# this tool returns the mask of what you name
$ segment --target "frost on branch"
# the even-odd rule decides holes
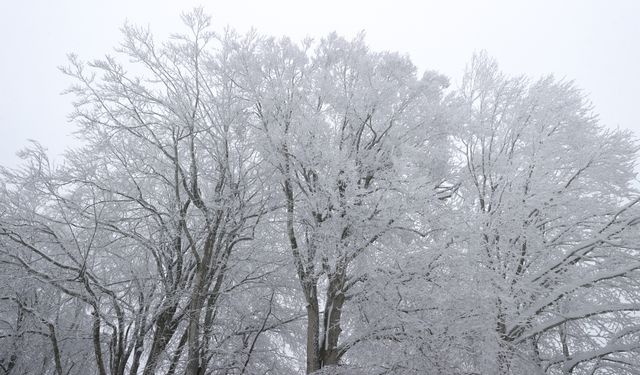
[[[159,43],[148,30],[125,24],[123,41],[113,55],[85,63],[72,54],[62,71],[76,82],[68,90],[75,100],[71,118],[84,145],[68,151],[62,164],[54,165],[36,142],[24,150],[19,169],[0,168],[0,368],[4,374],[443,374],[635,374],[640,366],[640,230],[640,194],[631,187],[638,146],[630,134],[601,126],[587,100],[572,82],[505,76],[484,52],[473,57],[458,88],[437,72],[419,73],[409,59],[396,53],[371,51],[361,35],[351,40],[331,34],[321,39],[301,42],[214,29],[208,17],[198,10],[184,16],[186,32]]]

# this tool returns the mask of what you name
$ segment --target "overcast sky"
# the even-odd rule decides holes
[[[262,34],[287,35],[299,41],[306,36],[321,37],[332,31],[349,37],[365,29],[371,49],[397,51],[407,54],[420,69],[436,70],[449,76],[456,85],[473,52],[484,49],[497,59],[502,69],[509,74],[525,74],[535,77],[551,73],[560,78],[572,79],[589,95],[603,123],[608,126],[630,129],[640,136],[640,123],[636,115],[640,82],[640,0],[510,1],[353,1],[349,0],[287,1],[190,1],[128,0],[93,1],[1,0],[0,5],[0,34],[2,38],[0,65],[0,165],[16,165],[15,153],[26,145],[28,139],[38,140],[54,155],[59,154],[70,141],[69,135],[75,128],[65,120],[71,109],[71,98],[60,94],[70,83],[56,68],[66,63],[66,53],[75,52],[84,60],[102,57],[120,42],[120,28],[126,20],[139,25],[148,26],[161,38],[181,28],[180,13],[202,4],[211,16],[217,29],[228,25],[241,31],[254,27]]]

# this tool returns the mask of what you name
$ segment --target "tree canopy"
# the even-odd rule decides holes
[[[430,70],[421,75],[407,56],[370,50],[362,35],[350,40],[334,35],[301,43],[231,30],[214,31],[207,16],[199,9],[183,16],[187,32],[158,43],[147,29],[125,25],[124,39],[114,55],[85,63],[73,54],[62,71],[76,82],[67,92],[75,98],[72,117],[83,145],[68,150],[62,163],[55,165],[36,142],[23,150],[21,167],[0,169],[0,366],[2,374],[501,374],[640,374],[640,193],[633,185],[639,145],[630,133],[601,126],[586,96],[571,82],[547,78],[506,77],[484,52],[473,55],[459,87],[451,87],[447,78]]]

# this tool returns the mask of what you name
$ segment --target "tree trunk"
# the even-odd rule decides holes
[[[63,375],[64,373],[62,368],[60,352],[54,325],[48,322],[49,334],[52,346],[54,358],[56,369],[56,374]]]
[[[322,345],[320,351],[320,357],[321,367],[335,365],[339,362],[341,355],[338,350],[338,343],[339,337],[342,331],[341,326],[341,315],[343,306],[345,301],[345,297],[343,292],[344,278],[343,274],[334,275],[329,282],[329,288],[327,292],[327,300],[324,313],[324,335],[322,339]]]
[[[310,374],[320,369],[321,367],[319,345],[319,309],[316,292],[315,284],[308,293],[307,302],[307,329],[306,333],[307,339],[306,347],[307,365],[306,373]]]
[[[171,321],[177,307],[176,305],[171,305],[162,312],[155,323],[155,331],[149,356],[144,368],[143,375],[154,375],[157,363],[160,356],[164,351],[168,343],[175,332],[176,324]]]
[[[187,329],[188,335],[188,360],[187,364],[186,375],[198,375],[202,371],[201,367],[202,361],[201,354],[200,327],[200,319],[203,307],[208,284],[206,279],[209,275],[210,265],[217,236],[217,230],[220,220],[219,218],[213,229],[210,229],[204,245],[204,252],[201,262],[198,266],[194,280],[194,286],[189,307],[189,321]]]

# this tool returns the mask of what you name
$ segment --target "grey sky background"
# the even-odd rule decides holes
[[[495,58],[507,74],[524,74],[535,77],[552,73],[559,78],[572,79],[588,94],[604,125],[632,130],[640,136],[640,122],[637,117],[640,81],[640,0],[493,1],[351,1],[347,0],[299,1],[220,1],[188,1],[130,0],[92,1],[1,0],[0,5],[0,33],[2,40],[0,59],[0,165],[15,165],[19,160],[14,154],[28,144],[26,139],[35,139],[47,147],[52,155],[59,155],[72,141],[70,134],[76,129],[65,118],[71,110],[71,97],[59,95],[71,83],[56,67],[66,64],[66,53],[75,52],[84,60],[99,58],[112,51],[121,39],[120,28],[126,20],[138,25],[149,26],[159,39],[181,30],[180,13],[201,4],[210,15],[217,30],[228,25],[240,31],[247,31],[253,26],[262,34],[287,35],[298,41],[307,36],[321,37],[334,30],[348,38],[365,29],[371,49],[398,51],[409,56],[420,69],[436,70],[450,77],[453,84],[457,84],[473,52],[484,49]]]

